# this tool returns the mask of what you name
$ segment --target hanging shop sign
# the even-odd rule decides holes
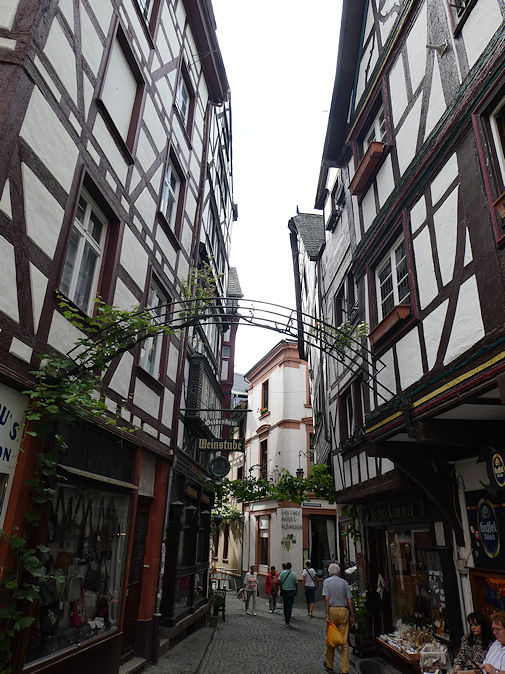
[[[505,463],[501,454],[497,452],[492,455],[491,460],[491,471],[490,471],[493,476],[496,483],[499,487],[505,487]]]
[[[504,547],[501,543],[502,532],[505,531],[505,505],[501,500],[491,500],[488,493],[483,490],[468,492],[466,496],[467,510],[475,567],[480,568],[498,568],[502,569],[505,565],[505,556]]]
[[[397,500],[368,505],[363,508],[363,518],[366,525],[371,526],[380,526],[388,524],[402,524],[426,521],[430,521],[434,519],[434,514],[431,510],[430,505],[425,502],[421,497],[417,500],[408,502]]]
[[[500,551],[500,539],[496,514],[492,503],[487,499],[481,499],[477,506],[477,521],[480,537],[485,554],[491,558],[497,557]]]
[[[217,456],[210,462],[209,467],[209,471],[214,477],[218,478],[222,478],[226,476],[229,472],[231,468],[230,463],[226,457],[222,456]]]
[[[210,451],[214,452],[218,451],[235,452],[245,452],[245,441],[243,438],[225,439],[219,439],[197,438],[197,449],[200,451]]]

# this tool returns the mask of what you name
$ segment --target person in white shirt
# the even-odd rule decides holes
[[[252,597],[252,614],[256,617],[256,597],[259,592],[259,585],[258,578],[256,572],[255,565],[251,565],[250,570],[245,574],[244,583],[244,589],[246,594],[245,611],[246,614],[250,614],[248,609],[251,597]]]
[[[505,612],[499,611],[491,614],[491,625],[492,631],[496,639],[489,648],[481,668],[487,674],[505,674]]]
[[[311,618],[313,613],[315,598],[315,593],[319,580],[315,571],[311,564],[311,560],[307,560],[305,565],[306,567],[303,571],[303,577],[302,579],[306,600],[308,614]]]

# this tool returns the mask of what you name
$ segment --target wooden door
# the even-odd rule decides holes
[[[124,623],[123,636],[123,654],[127,655],[134,652],[135,648],[136,631],[141,594],[146,539],[149,516],[149,502],[139,497],[136,515],[127,591]]]

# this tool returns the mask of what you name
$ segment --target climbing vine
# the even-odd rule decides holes
[[[76,330],[79,335],[72,350],[64,356],[51,353],[42,355],[40,369],[31,372],[34,382],[33,387],[23,392],[29,399],[24,434],[38,438],[42,448],[38,455],[33,477],[25,483],[30,489],[31,506],[24,514],[23,525],[9,532],[1,531],[0,535],[9,548],[11,555],[10,567],[0,580],[0,674],[12,673],[13,641],[18,633],[32,626],[34,605],[39,596],[41,582],[63,582],[62,576],[48,576],[42,561],[43,556],[49,549],[44,545],[31,545],[46,507],[54,501],[54,486],[58,473],[59,458],[66,448],[64,437],[54,432],[59,423],[80,420],[98,422],[126,433],[134,432],[134,428],[124,424],[121,414],[121,404],[113,414],[106,404],[101,378],[112,360],[145,339],[162,334],[173,334],[176,330],[170,323],[169,307],[135,308],[130,311],[107,305],[98,298],[93,316],[85,315],[61,296],[59,306],[62,314]],[[210,265],[204,265],[199,269],[191,269],[187,283],[181,283],[184,310],[173,318],[178,329],[193,323],[205,310],[215,295],[215,282]]]
[[[327,499],[330,503],[334,503],[335,499],[334,480],[327,466],[323,464],[315,464],[306,478],[299,478],[292,475],[286,469],[282,469],[278,476],[269,478],[251,476],[237,480],[231,480],[227,478],[217,481],[210,478],[201,478],[206,487],[214,492],[217,504],[221,504],[231,499],[235,499],[248,502],[270,499],[280,501],[288,501],[299,504],[313,497]]]

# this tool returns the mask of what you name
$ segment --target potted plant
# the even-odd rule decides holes
[[[216,626],[218,618],[218,612],[222,610],[223,620],[224,620],[225,601],[226,599],[224,592],[214,590],[209,596],[209,604],[211,608],[211,612],[209,616],[209,621],[211,626]]]
[[[362,657],[375,652],[375,641],[371,625],[368,596],[366,591],[360,593],[353,588],[352,593],[355,621],[355,627],[349,632],[350,643],[354,653]]]

